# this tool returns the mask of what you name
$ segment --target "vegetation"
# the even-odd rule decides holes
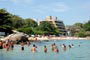
[[[10,14],[4,9],[0,9],[0,28],[7,29],[7,28],[11,28],[12,23]]]
[[[54,26],[54,25],[46,21],[42,21],[38,27],[38,23],[32,19],[30,18],[24,19],[16,15],[11,14],[4,9],[0,9],[0,22],[3,22],[1,23],[0,24],[0,31],[2,29],[9,30],[7,29],[14,30],[12,29],[17,30],[19,30],[17,31],[23,32],[30,35],[34,34],[35,36],[35,34],[44,35],[50,35],[48,34],[53,35],[58,35],[59,33],[58,29],[55,27]]]
[[[25,23],[24,27],[32,27],[33,28],[38,26],[38,23],[32,19],[30,18],[26,19],[25,18]]]
[[[90,31],[90,20],[86,23],[85,23],[83,27],[85,31]]]
[[[76,23],[69,28],[70,32],[71,30],[72,36],[83,37],[90,36],[90,20],[84,24],[82,23]]]
[[[3,31],[1,32],[5,31],[6,36],[8,33],[11,33],[12,27],[11,14],[9,13],[4,9],[0,9],[0,31]]]
[[[59,34],[59,30],[51,23],[47,21],[42,21],[39,26],[39,29],[45,33],[43,34],[50,35],[58,35]]]
[[[24,26],[25,23],[23,18],[20,17],[15,15],[12,15],[11,17],[12,25],[13,29],[16,29],[21,27]]]

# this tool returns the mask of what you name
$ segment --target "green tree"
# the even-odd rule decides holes
[[[33,29],[30,27],[23,27],[16,30],[19,30],[17,31],[23,32],[30,35],[33,34],[35,34]]]
[[[90,19],[88,22],[84,24],[84,30],[86,31],[90,31]]]
[[[18,16],[14,15],[12,15],[12,22],[13,24],[12,25],[14,29],[16,29],[24,26],[25,22],[24,19]]]
[[[7,36],[7,33],[11,31],[12,27],[11,14],[9,13],[4,9],[0,9],[0,30],[5,32]]]
[[[76,35],[74,36],[81,37],[86,37],[87,36],[85,31],[83,30],[74,34]]]
[[[11,21],[11,17],[10,13],[9,13],[4,9],[0,9],[0,26],[1,26],[5,25],[3,26],[7,25],[7,27],[11,27],[12,23]]]
[[[83,31],[83,24],[78,22],[79,23],[75,23],[74,25],[69,26],[68,30],[71,31],[72,36],[74,36],[76,33],[81,31],[82,29]]]
[[[37,22],[30,18],[26,19],[23,21],[25,22],[24,26],[18,29],[17,30],[21,32],[23,32],[30,35],[35,34],[37,34],[38,31],[36,29],[38,26]]]
[[[25,20],[25,25],[23,26],[28,27],[33,27],[33,28],[38,26],[38,23],[37,22],[30,18],[26,19]]]
[[[81,23],[75,23],[74,25],[78,27],[79,28],[83,28],[83,24]]]
[[[45,33],[47,35],[59,33],[58,29],[51,23],[47,21],[42,21],[39,26],[39,29]]]

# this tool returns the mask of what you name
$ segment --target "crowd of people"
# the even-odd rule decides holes
[[[6,48],[7,52],[10,48],[11,49],[13,50],[14,46],[14,42],[12,40],[9,40],[5,41],[0,41],[0,49],[2,49]]]
[[[1,49],[5,48],[7,52],[8,51],[10,50],[8,49],[12,49],[13,51],[14,46],[14,42],[12,40],[8,40],[4,42],[2,41],[0,41],[0,49]],[[56,44],[54,43],[52,44],[51,45],[51,51],[54,52],[59,53],[59,50]],[[29,47],[31,43],[28,41],[26,42],[22,42],[20,43],[21,47],[22,52],[24,50],[24,46],[25,44]],[[71,48],[74,47],[74,44],[69,45],[67,46],[64,44],[62,44],[61,46],[65,52],[67,47]],[[31,50],[33,53],[37,52],[37,48],[38,48],[34,43],[33,46]],[[43,52],[47,53],[47,47],[46,44],[43,48]],[[79,45],[78,45],[79,47],[81,46]]]

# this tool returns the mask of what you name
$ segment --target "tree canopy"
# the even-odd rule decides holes
[[[90,36],[89,32],[90,34],[90,19],[88,22],[84,23],[76,23],[69,28],[69,29],[71,32],[73,36],[83,37]]]
[[[12,26],[11,15],[4,9],[0,9],[0,28],[7,29],[7,28],[11,28]]]
[[[26,20],[25,18],[25,25],[23,26],[30,27],[37,27],[38,25],[38,23],[32,19],[31,18],[27,18]]]
[[[86,31],[90,31],[90,19],[88,22],[84,24],[84,30]]]
[[[55,34],[57,31],[59,33],[58,29],[51,23],[47,21],[42,21],[41,23],[40,21],[39,29],[45,32],[45,34]]]
[[[12,19],[11,22],[12,20],[12,25],[14,29],[16,29],[24,26],[25,23],[23,18],[20,17],[15,15],[12,15]]]

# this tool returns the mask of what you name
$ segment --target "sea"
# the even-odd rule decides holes
[[[47,40],[43,41],[31,42],[31,45],[29,46],[25,45],[24,48],[24,49],[22,52],[21,47],[20,45],[16,45],[16,43],[13,50],[6,51],[6,49],[1,49],[0,52],[0,60],[90,60],[90,40],[54,40],[46,41]],[[56,44],[58,49],[59,49],[59,52],[57,53],[52,51],[51,48],[51,44],[52,44],[55,43]],[[33,53],[32,53],[31,49],[33,45],[34,44],[38,47],[36,48],[37,52]],[[45,53],[43,52],[43,48],[46,44],[47,49],[47,53]],[[62,48],[62,44],[65,44],[66,45],[66,49],[64,49]],[[73,45],[70,49],[68,45],[72,45],[73,43]]]

